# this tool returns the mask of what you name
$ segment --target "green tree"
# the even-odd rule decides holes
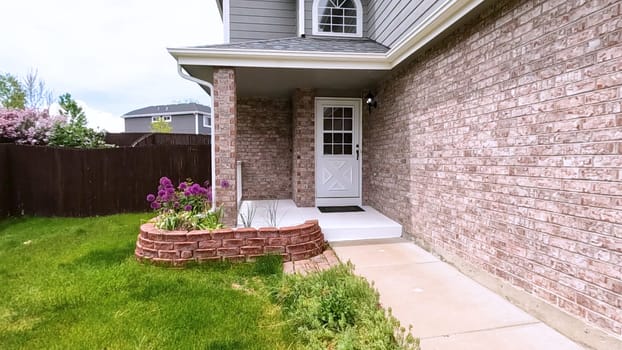
[[[87,127],[87,121],[86,116],[83,110],[71,96],[68,92],[59,97],[60,114],[68,118],[67,123],[55,125],[49,140],[49,144],[53,146],[85,148],[96,148],[105,146],[104,136],[104,132],[99,132],[91,128]]]
[[[8,73],[6,74],[0,74],[0,102],[4,108],[20,109],[24,109],[26,101],[26,96],[25,92],[18,79],[14,76]]]
[[[82,107],[81,108],[68,92],[59,97],[60,114],[68,118],[69,123],[79,125],[85,127],[87,122],[86,116]]]
[[[157,121],[152,121],[151,126],[151,131],[155,133],[170,133],[172,132],[172,128],[171,123],[164,121],[162,117],[161,117],[156,120]]]

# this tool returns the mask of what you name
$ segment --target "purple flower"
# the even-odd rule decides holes
[[[167,194],[165,190],[159,190],[158,192],[158,196],[161,197],[167,196],[165,195]]]
[[[169,186],[166,190],[167,194],[171,195],[172,194],[175,192],[174,188],[170,187]]]
[[[189,189],[190,193],[193,195],[199,194],[200,192],[199,193],[201,186],[197,184],[193,184]]]
[[[173,206],[174,209],[178,209],[180,206],[179,202],[175,202]]]
[[[161,177],[159,181],[160,185],[167,187],[171,185],[173,185],[172,184],[171,180],[167,177]]]
[[[150,207],[153,209],[160,209],[161,207],[161,205],[159,203],[154,201],[154,203],[153,201],[150,205]]]
[[[146,198],[147,201],[149,202],[153,202],[155,199],[156,198],[155,195],[151,194],[148,194]]]
[[[184,208],[185,211],[190,211],[192,210],[192,206],[190,205],[185,205]]]
[[[188,186],[189,185],[185,182],[183,182],[179,184],[178,189],[182,191],[184,191]]]
[[[222,181],[221,179],[221,187],[225,189],[229,188],[230,186],[230,184],[228,180],[223,179]]]

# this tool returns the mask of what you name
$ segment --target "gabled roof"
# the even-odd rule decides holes
[[[310,52],[324,52],[328,53],[333,52],[366,53],[385,53],[389,51],[389,48],[375,41],[368,38],[348,38],[308,36],[306,37],[295,37],[275,39],[251,41],[247,41],[238,43],[215,45],[196,46],[195,48],[207,49],[256,50]]]
[[[157,115],[171,115],[192,114],[196,113],[205,114],[211,114],[211,107],[195,103],[184,103],[182,104],[177,104],[163,105],[151,106],[138,109],[132,111],[127,113],[122,116],[124,118],[128,118],[145,117]]]
[[[186,67],[191,66],[218,67],[216,66],[293,69],[377,70],[391,70],[486,0],[444,0],[429,16],[412,28],[391,47],[387,48],[370,39],[361,38],[356,40],[333,37],[322,37],[292,38],[210,46],[171,48],[167,51],[177,60],[178,65]]]

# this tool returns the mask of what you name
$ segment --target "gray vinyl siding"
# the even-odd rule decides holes
[[[171,120],[172,130],[173,133],[195,134],[196,127],[194,115],[173,115]],[[151,132],[151,117],[137,117],[135,118],[125,118],[125,132]],[[202,133],[209,134],[209,128],[202,128],[202,117],[199,117],[199,132]]]
[[[230,0],[230,43],[254,40],[294,37],[297,35],[297,23],[296,0],[268,0],[264,1],[246,0]]]
[[[391,48],[413,28],[423,21],[446,1],[442,0],[420,0],[416,1],[404,0],[371,0],[367,8],[367,29],[369,38]]]
[[[207,135],[211,134],[211,127],[204,127],[203,124],[203,115],[199,114],[199,134],[202,134]],[[212,122],[213,124],[213,119]]]
[[[305,0],[305,35],[313,35],[312,24],[312,8],[314,0]],[[367,28],[368,24],[368,17],[367,15],[369,3],[375,0],[360,0],[363,8],[363,37],[368,37],[368,32]]]

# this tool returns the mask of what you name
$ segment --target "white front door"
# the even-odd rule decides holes
[[[316,206],[361,205],[361,99],[317,98],[315,103],[316,123]]]

